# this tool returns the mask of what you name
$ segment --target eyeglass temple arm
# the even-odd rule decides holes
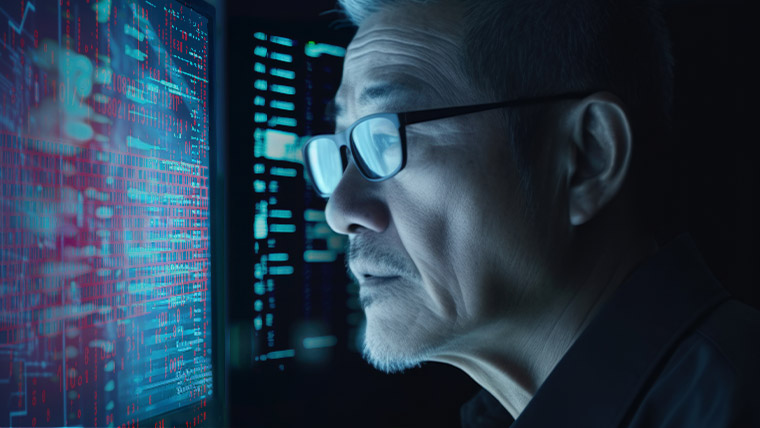
[[[513,100],[476,105],[464,106],[459,106],[400,113],[400,119],[404,125],[408,125],[423,122],[441,119],[461,115],[479,112],[497,108],[510,107],[517,107],[534,104],[570,99],[583,98],[597,91],[585,91],[583,92],[571,92],[558,95],[518,98]]]

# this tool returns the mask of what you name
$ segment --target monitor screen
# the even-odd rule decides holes
[[[213,395],[211,236],[210,198],[213,149],[210,136],[211,35],[213,8],[172,0],[19,0],[0,3],[0,255],[0,426],[134,426],[180,409],[199,409],[189,422],[203,422],[206,400]]]

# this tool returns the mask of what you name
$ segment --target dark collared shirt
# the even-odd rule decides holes
[[[505,409],[484,390],[461,408],[462,426],[466,428],[510,427],[628,427],[632,428],[679,427],[687,428],[760,427],[760,312],[732,298],[713,276],[700,257],[692,241],[684,234],[666,246],[629,276],[600,311],[564,356],[514,423]]]

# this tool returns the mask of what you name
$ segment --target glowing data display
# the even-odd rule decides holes
[[[209,225],[209,19],[180,3],[166,0],[18,0],[0,3],[0,275],[0,426],[139,426],[141,421],[190,405],[198,410],[191,426],[203,421],[206,400],[212,393],[210,241]]]
[[[318,43],[302,37],[287,37],[282,34],[260,31],[252,34],[253,51],[253,108],[254,194],[255,200],[253,221],[254,259],[253,343],[252,358],[254,363],[273,361],[282,369],[284,362],[293,359],[314,361],[327,348],[335,347],[346,335],[346,311],[353,329],[348,335],[356,335],[361,316],[354,287],[348,290],[343,257],[346,239],[332,232],[326,223],[323,202],[306,183],[301,148],[308,136],[333,129],[332,118],[324,113],[337,88],[345,48],[325,43]]]
[[[299,216],[304,209],[302,196],[306,190],[301,159],[298,131],[299,123],[295,106],[300,95],[296,87],[300,82],[293,63],[293,57],[298,54],[297,42],[289,38],[257,32],[254,36],[254,74],[253,85],[255,90],[254,107],[254,189],[255,195],[254,232],[254,274],[253,331],[257,339],[252,358],[257,361],[276,360],[295,357],[295,350],[287,340],[280,340],[281,333],[293,320],[280,317],[281,307],[291,302],[281,297],[280,288],[294,289],[300,285],[302,272],[298,249],[303,245],[303,233]]]

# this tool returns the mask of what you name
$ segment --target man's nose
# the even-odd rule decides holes
[[[370,182],[363,178],[353,163],[350,163],[339,183],[327,202],[326,211],[326,219],[329,226],[336,232],[342,234],[354,234],[363,231],[382,232],[389,226],[390,214],[387,205],[380,191],[381,184]]]

